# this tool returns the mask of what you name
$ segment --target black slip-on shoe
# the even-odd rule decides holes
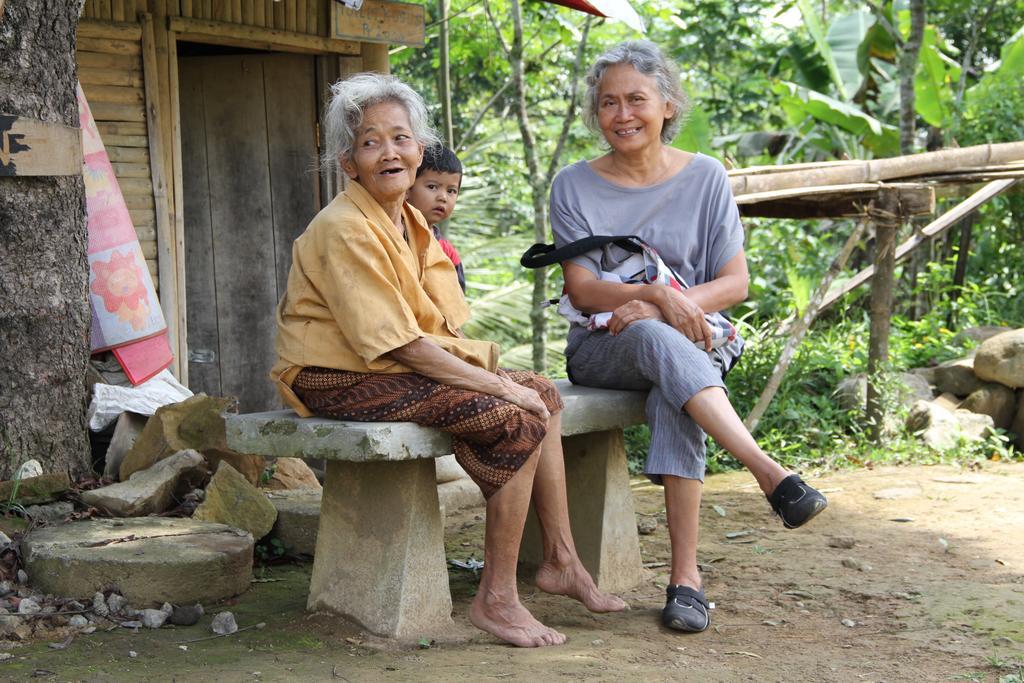
[[[662,622],[666,627],[683,632],[702,632],[710,626],[709,604],[702,590],[698,590],[684,585],[669,585],[666,590],[667,596],[667,601],[662,613]]]
[[[799,475],[793,474],[781,481],[770,495],[766,496],[773,510],[780,518],[786,528],[793,529],[802,526],[826,508],[828,503],[824,495],[805,483]]]

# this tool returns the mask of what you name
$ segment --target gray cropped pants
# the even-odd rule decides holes
[[[670,475],[703,481],[705,469],[705,433],[682,408],[698,392],[709,387],[725,387],[721,371],[706,352],[669,325],[659,321],[643,320],[632,324],[615,337],[604,331],[574,330],[566,350],[569,377],[574,383],[599,388],[636,390],[649,390],[645,411],[652,436],[644,472],[653,483],[662,484],[662,475]]]

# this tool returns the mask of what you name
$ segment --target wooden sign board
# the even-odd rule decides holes
[[[80,129],[7,114],[0,114],[0,176],[63,176],[78,175],[82,173],[83,156]]]
[[[331,38],[353,40],[364,42],[399,44],[421,46],[425,44],[425,11],[423,5],[379,0],[365,0],[359,10],[349,9],[336,0],[329,0],[331,8]]]

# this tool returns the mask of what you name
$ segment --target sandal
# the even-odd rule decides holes
[[[773,510],[780,518],[786,528],[793,529],[801,526],[810,520],[826,508],[828,504],[827,499],[819,492],[805,483],[799,475],[792,474],[780,482],[772,493],[766,496]]]
[[[683,632],[702,632],[710,626],[709,604],[702,590],[697,590],[687,586],[669,584],[666,590],[667,596],[666,605],[662,612],[662,622],[666,627]]]

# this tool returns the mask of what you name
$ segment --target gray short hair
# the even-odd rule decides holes
[[[666,144],[670,143],[678,133],[687,112],[688,100],[680,84],[679,69],[673,60],[669,59],[655,43],[645,40],[636,40],[621,43],[613,47],[597,58],[586,75],[585,82],[587,88],[584,102],[583,119],[588,128],[595,132],[600,132],[598,121],[598,91],[605,72],[609,67],[622,64],[629,64],[640,73],[653,78],[662,97],[675,106],[676,113],[672,117],[667,119],[661,132],[661,141]]]
[[[324,170],[341,172],[339,159],[351,159],[357,130],[367,109],[378,104],[390,102],[402,105],[408,113],[413,137],[426,148],[439,142],[439,138],[430,125],[426,106],[421,96],[409,86],[394,76],[372,73],[359,73],[331,85],[332,96],[324,112],[324,149],[321,162]]]

